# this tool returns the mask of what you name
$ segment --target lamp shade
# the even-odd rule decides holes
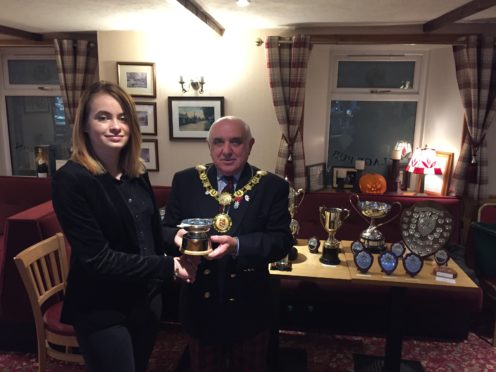
[[[412,148],[410,143],[408,141],[404,140],[399,140],[396,144],[394,148],[394,150],[399,150],[401,154],[401,158],[405,158],[406,156],[412,152]]]
[[[428,175],[432,174],[439,175],[443,173],[440,167],[437,162],[437,158],[436,151],[433,149],[425,147],[426,148],[417,148],[413,154],[406,168],[406,171],[411,173]]]

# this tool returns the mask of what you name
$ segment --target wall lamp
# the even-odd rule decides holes
[[[203,87],[205,83],[204,78],[202,75],[199,80],[195,80],[191,79],[189,84],[189,88],[186,89],[185,86],[186,82],[184,80],[182,74],[180,77],[179,83],[181,86],[182,92],[184,93],[188,92],[191,88],[196,92],[200,94],[204,94],[204,90]]]

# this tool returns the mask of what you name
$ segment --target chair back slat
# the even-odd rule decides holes
[[[84,363],[81,354],[74,352],[78,345],[76,335],[59,334],[53,330],[45,329],[46,325],[43,320],[43,314],[46,309],[59,303],[65,290],[65,283],[68,271],[67,255],[64,236],[61,232],[27,248],[16,256],[14,260],[28,295],[30,301],[36,328],[37,337],[39,370],[44,372],[47,362],[47,355],[60,360],[73,362]]]

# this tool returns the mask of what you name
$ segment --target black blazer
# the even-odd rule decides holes
[[[240,246],[238,257],[227,256],[219,260],[210,261],[203,258],[198,268],[195,284],[183,284],[181,293],[180,308],[181,321],[190,334],[207,342],[230,342],[248,337],[268,328],[271,315],[271,301],[270,278],[268,267],[269,263],[280,259],[287,255],[292,245],[292,236],[289,228],[290,220],[288,209],[288,183],[276,175],[269,173],[240,200],[239,207],[230,206],[229,214],[233,221],[232,227],[226,234],[238,237]],[[174,174],[171,193],[167,204],[164,234],[169,247],[172,243],[178,225],[184,218],[213,218],[219,211],[219,204],[214,198],[207,194],[194,167]],[[238,180],[237,189],[245,185],[258,169],[247,164]],[[216,169],[211,165],[206,173],[213,187],[217,188]],[[212,229],[211,234],[220,234]]]
[[[160,219],[153,193],[147,174],[140,177],[139,181],[148,192],[154,204],[153,229],[156,254],[144,257],[140,256],[137,233],[131,212],[116,186],[114,178],[107,173],[95,176],[91,174],[79,164],[69,161],[55,173],[52,181],[53,205],[64,234],[71,246],[71,261],[61,321],[72,324],[83,316],[97,327],[103,327],[122,321],[135,307],[146,304],[149,295],[160,286],[163,280],[173,276],[173,258],[164,256],[164,244],[161,234]]]

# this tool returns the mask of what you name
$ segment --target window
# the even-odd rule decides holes
[[[71,136],[71,128],[65,121],[63,100],[61,96],[56,64],[53,48],[31,48],[29,49],[10,49],[0,50],[0,56],[2,63],[2,86],[1,91],[2,111],[7,113],[2,119],[2,132],[9,134],[2,139],[2,147],[6,150],[4,155],[6,172],[15,175],[32,176],[36,175],[35,160],[35,146],[49,146],[49,165],[54,169],[56,159],[64,160],[68,159]]]
[[[327,166],[329,172],[334,167],[349,167],[353,168],[357,159],[365,159],[366,172],[375,172],[386,175],[388,162],[395,144],[400,140],[407,140],[413,145],[422,127],[418,123],[422,107],[421,70],[425,58],[424,54],[408,55],[363,55],[357,56],[341,54],[332,56],[332,68],[331,95],[329,111]]]

